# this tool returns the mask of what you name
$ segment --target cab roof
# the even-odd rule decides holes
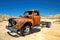
[[[26,10],[29,11],[33,11],[40,12],[38,10]]]

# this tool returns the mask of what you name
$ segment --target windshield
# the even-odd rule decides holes
[[[32,11],[27,11],[23,14],[26,15],[31,15],[32,13]]]

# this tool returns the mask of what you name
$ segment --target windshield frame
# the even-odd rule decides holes
[[[32,11],[26,11],[25,10],[24,15],[31,15],[32,13]]]

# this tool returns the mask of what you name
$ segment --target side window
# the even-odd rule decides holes
[[[40,14],[38,12],[34,12],[34,16],[38,16]]]

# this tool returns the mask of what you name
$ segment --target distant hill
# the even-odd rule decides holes
[[[57,15],[47,16],[41,16],[42,19],[60,19],[60,14],[55,14]]]
[[[18,17],[6,15],[4,14],[0,14],[0,23],[2,21],[6,21],[10,18],[18,18]],[[60,14],[55,14],[57,15],[49,16],[41,16],[42,19],[60,19]]]
[[[2,21],[6,21],[10,18],[17,18],[15,16],[11,16],[3,14],[0,14],[0,23]]]

